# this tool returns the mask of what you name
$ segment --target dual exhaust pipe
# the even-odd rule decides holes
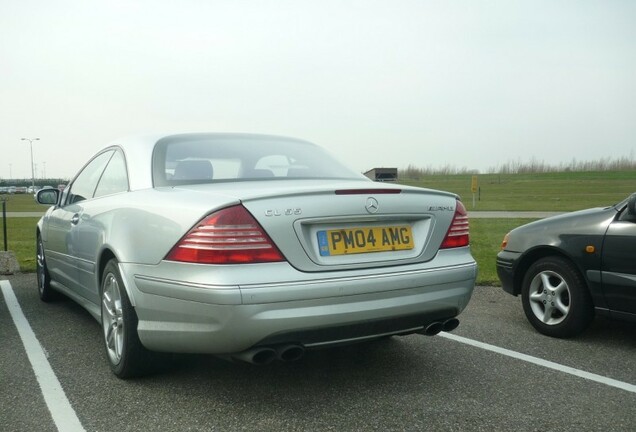
[[[275,360],[290,362],[296,361],[303,357],[305,349],[302,345],[296,344],[287,344],[283,345],[270,347],[269,346],[255,347],[239,353],[232,355],[232,358],[254,364],[259,365],[269,364]],[[429,324],[422,329],[418,333],[430,336],[436,335],[442,331],[449,332],[455,330],[459,325],[459,320],[456,318],[451,318],[444,321],[436,321]]]
[[[432,336],[436,335],[442,331],[449,332],[455,330],[459,325],[459,320],[456,318],[452,318],[444,321],[436,321],[427,325],[421,330],[417,333],[423,334],[428,336]]]
[[[289,344],[273,347],[269,347],[265,346],[261,347],[255,347],[231,356],[232,358],[254,364],[261,365],[268,364],[275,360],[278,360],[286,362],[291,362],[299,360],[304,354],[305,350],[302,345],[294,344]]]

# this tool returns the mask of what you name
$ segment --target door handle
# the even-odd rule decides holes
[[[74,225],[77,225],[80,219],[79,213],[78,215],[77,213],[73,215],[71,219],[71,223]]]

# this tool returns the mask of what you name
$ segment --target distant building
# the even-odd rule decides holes
[[[375,181],[384,182],[396,182],[398,179],[398,168],[374,168],[364,173],[364,175],[371,179]]]

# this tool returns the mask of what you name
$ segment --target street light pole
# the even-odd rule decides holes
[[[30,145],[31,161],[32,181],[32,189],[35,190],[34,180],[35,176],[33,158],[32,142],[35,141],[39,140],[39,138],[30,138],[32,139],[26,138],[21,138],[21,140],[25,141],[29,141]]]

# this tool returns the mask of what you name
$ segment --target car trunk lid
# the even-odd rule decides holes
[[[348,184],[323,184],[319,186],[310,182],[306,185],[298,184],[287,193],[279,191],[268,194],[252,192],[240,198],[242,203],[268,234],[290,264],[300,270],[309,272],[368,268],[430,261],[436,255],[453,219],[457,197],[449,193],[402,186],[355,182]]]

